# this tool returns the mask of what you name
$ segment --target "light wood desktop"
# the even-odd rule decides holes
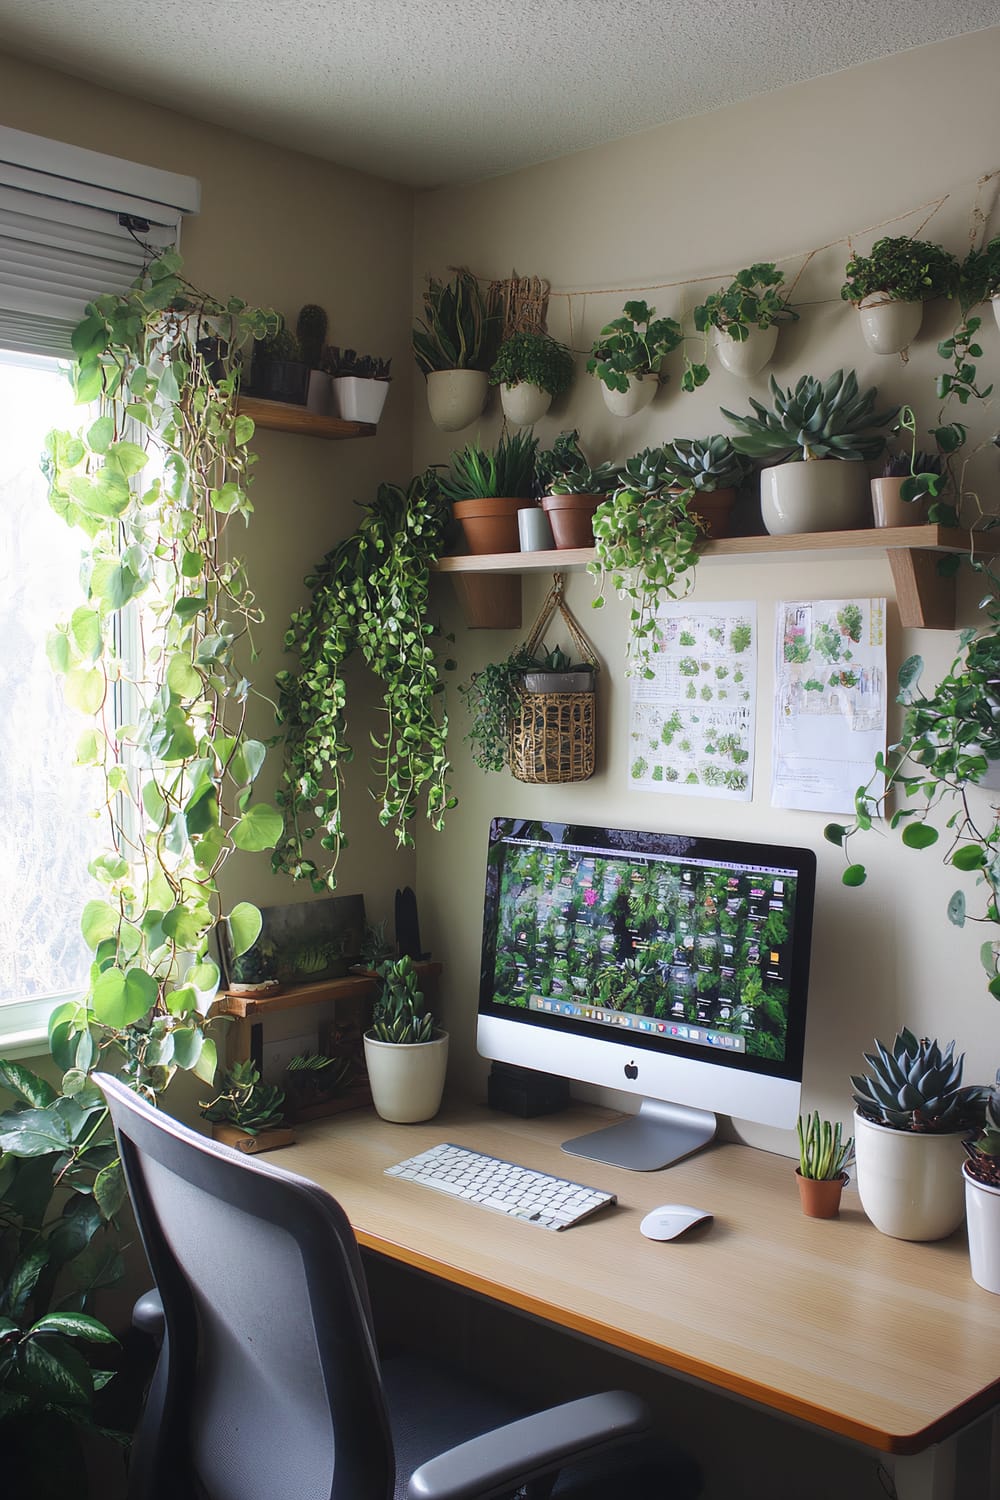
[[[717,1144],[665,1171],[635,1174],[562,1153],[560,1141],[608,1121],[605,1113],[584,1108],[527,1121],[478,1106],[448,1105],[436,1119],[421,1125],[389,1125],[364,1109],[301,1127],[298,1143],[274,1159],[329,1189],[346,1209],[362,1246],[657,1365],[855,1441],[886,1456],[901,1500],[951,1500],[955,1438],[962,1428],[1000,1406],[1000,1298],[979,1289],[970,1277],[964,1232],[936,1244],[913,1244],[884,1237],[869,1223],[850,1189],[837,1221],[810,1220],[801,1214],[791,1160],[742,1146]],[[386,1167],[444,1140],[618,1193],[619,1205],[558,1234],[384,1175]],[[649,1242],[638,1229],[647,1210],[668,1201],[710,1209],[715,1222],[671,1243]],[[599,1266],[616,1270],[595,1278]]]

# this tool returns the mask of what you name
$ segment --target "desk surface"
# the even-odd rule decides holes
[[[606,1122],[608,1115],[585,1108],[527,1122],[476,1106],[449,1105],[430,1123],[406,1126],[386,1124],[365,1109],[302,1126],[298,1142],[274,1160],[322,1185],[342,1203],[365,1247],[602,1342],[891,1454],[917,1453],[1000,1401],[1000,1300],[971,1281],[964,1231],[943,1242],[915,1245],[885,1237],[866,1220],[854,1189],[847,1189],[839,1220],[818,1222],[802,1215],[790,1160],[736,1145],[715,1145],[663,1172],[634,1173],[569,1156],[558,1148],[561,1140]],[[382,1176],[386,1167],[445,1139],[618,1193],[619,1205],[566,1231],[555,1233],[452,1199],[422,1186]],[[715,1223],[669,1244],[647,1241],[638,1230],[647,1209],[670,1200],[713,1210]]]

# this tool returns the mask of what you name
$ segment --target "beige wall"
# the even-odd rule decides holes
[[[905,214],[880,233],[918,233],[964,255],[977,178],[1000,166],[1000,100],[994,82],[1000,50],[1000,29],[892,58],[479,185],[425,194],[416,203],[414,298],[426,273],[465,263],[484,277],[539,274],[554,286],[549,318],[549,330],[579,351],[577,385],[537,427],[544,443],[574,425],[593,459],[620,458],[663,439],[725,430],[718,406],[748,412],[747,394],[766,397],[766,373],[748,385],[717,367],[699,393],[679,392],[680,356],[667,362],[671,380],[649,411],[625,422],[606,415],[596,381],[583,374],[583,352],[632,290],[679,320],[707,292],[754,259],[780,260],[792,280],[810,250],[816,250],[795,290],[802,321],[782,332],[773,369],[781,384],[854,366],[863,385],[877,384],[884,403],[912,401],[922,428],[935,419],[936,340],[949,329],[950,307],[934,305],[908,363],[864,350],[852,309],[839,298],[848,234],[862,251],[878,236],[869,227]],[[568,601],[602,652],[603,747],[596,777],[578,786],[538,788],[476,771],[461,740],[468,721],[453,695],[457,807],[444,836],[422,833],[418,851],[419,889],[428,940],[445,963],[445,1003],[460,1068],[486,1071],[473,1055],[484,839],[491,814],[513,813],[804,844],[818,851],[819,875],[804,1102],[836,1117],[850,1117],[849,1081],[874,1035],[891,1037],[901,1023],[967,1048],[969,1079],[989,1079],[1000,1062],[1000,1014],[983,989],[978,930],[957,931],[945,918],[945,904],[954,884],[934,854],[906,852],[895,839],[868,838],[869,883],[860,893],[841,886],[842,856],[822,839],[824,816],[771,809],[769,788],[772,623],[777,600],[892,593],[887,564],[874,560],[702,567],[694,599],[758,600],[761,649],[754,797],[747,805],[633,792],[627,778],[628,683],[623,674],[624,608],[591,612],[592,585],[583,574],[570,576]],[[495,437],[501,424],[495,395],[480,427],[452,436],[431,427],[420,388],[415,391],[415,463],[446,459],[453,442]],[[890,675],[910,652],[922,652],[933,669],[951,658],[951,632],[901,631],[893,605],[889,612]],[[458,627],[460,678],[506,653],[522,638],[517,632],[466,632]],[[1000,335],[987,309],[982,367],[987,381],[1000,378]],[[975,470],[988,503],[995,494],[997,455],[990,447]],[[999,425],[995,404],[968,413],[978,436],[991,435]],[[792,1135],[750,1129],[746,1137],[790,1153]],[[525,630],[541,600],[543,582],[525,587]],[[459,621],[447,591],[441,592],[452,623]],[[932,202],[947,193],[948,201],[928,220]],[[698,275],[700,286],[671,285]]]

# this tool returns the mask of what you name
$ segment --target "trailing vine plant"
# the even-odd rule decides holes
[[[308,604],[294,613],[284,643],[297,659],[294,668],[278,673],[279,718],[284,728],[284,767],[277,801],[284,815],[284,830],[272,857],[273,868],[310,882],[313,890],[336,889],[336,866],[346,841],[343,828],[343,771],[354,755],[347,739],[346,663],[356,650],[383,684],[384,732],[373,737],[379,823],[394,828],[398,845],[412,846],[411,824],[422,799],[432,827],[439,830],[455,800],[449,793],[450,766],[446,751],[448,721],[443,702],[442,667],[450,670],[454,662],[440,662],[433,641],[437,629],[427,616],[430,565],[443,553],[450,512],[433,469],[413,478],[406,488],[382,483],[357,530],[330,551],[306,582],[312,596]],[[323,856],[313,857],[308,846],[318,834]]]

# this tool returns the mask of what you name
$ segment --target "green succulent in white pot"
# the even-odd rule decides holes
[[[413,960],[407,955],[383,963],[378,969],[379,985],[371,1027],[364,1033],[365,1061],[375,1109],[383,1119],[402,1124],[431,1119],[439,1110],[445,1080],[448,1052],[448,1033],[437,1027],[431,1013],[427,1011]]]
[[[867,463],[881,456],[886,440],[879,430],[895,421],[899,407],[877,410],[877,387],[861,392],[855,372],[838,370],[825,381],[805,374],[793,388],[783,389],[771,376],[771,408],[751,398],[752,414],[742,416],[722,408],[722,413],[737,427],[732,447],[749,458],[772,462],[761,471],[761,510],[766,530],[772,534],[831,531],[864,527],[870,515]]]

